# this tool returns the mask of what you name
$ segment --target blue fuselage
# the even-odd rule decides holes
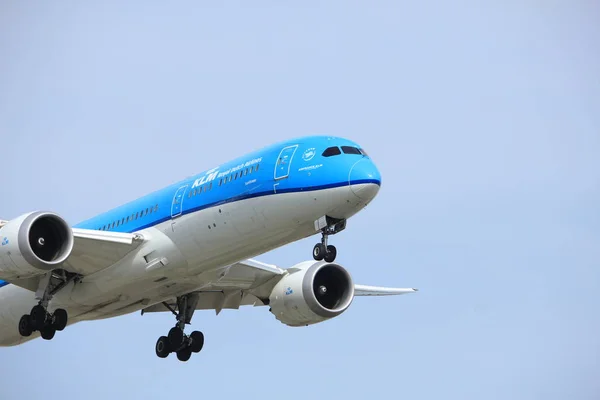
[[[157,225],[162,222],[201,210],[215,206],[251,198],[294,192],[309,191],[345,186],[353,187],[365,183],[381,184],[381,177],[374,163],[357,144],[349,140],[335,137],[313,136],[288,141],[272,145],[178,182],[160,190],[78,224],[76,228],[103,230],[129,233]]]

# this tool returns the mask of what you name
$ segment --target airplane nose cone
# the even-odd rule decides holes
[[[377,194],[380,188],[381,182],[381,176],[378,170],[372,161],[368,158],[363,158],[352,166],[349,176],[349,181],[350,187],[353,193],[362,200],[369,201],[373,199]]]

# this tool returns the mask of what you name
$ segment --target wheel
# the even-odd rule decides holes
[[[161,336],[158,340],[155,347],[156,355],[161,358],[165,358],[170,354],[169,339],[169,338],[165,336]]]
[[[177,327],[172,327],[174,328],[171,328],[168,334],[168,338],[170,347],[170,349],[175,350],[179,349],[182,345],[184,341],[184,334],[182,330]]]
[[[66,327],[68,318],[67,312],[63,309],[57,309],[54,313],[53,318],[53,322],[52,326],[54,327],[56,331],[61,331]]]
[[[32,326],[31,325],[30,316],[28,315],[23,315],[20,320],[19,322],[19,326],[18,327],[20,335],[24,337],[28,337],[32,334],[33,330]]]
[[[189,360],[191,356],[192,352],[191,348],[188,346],[186,346],[186,347],[176,352],[177,356],[177,357],[180,361],[185,362]]]
[[[321,243],[319,243],[314,246],[313,251],[313,257],[316,261],[320,261],[324,258],[326,253],[326,249],[324,245]]]
[[[36,330],[40,331],[44,328],[46,320],[47,314],[45,308],[40,305],[37,305],[32,308],[30,315],[30,320],[33,330]]]
[[[50,325],[45,327],[40,330],[41,336],[43,339],[47,340],[51,340],[55,335],[56,331],[54,327]]]
[[[198,353],[202,350],[204,343],[204,336],[202,332],[198,331],[194,331],[190,336],[190,337],[192,341],[190,347],[192,352],[194,353]]]
[[[329,263],[333,262],[335,260],[337,253],[336,247],[332,245],[328,245],[327,248],[327,252],[324,257],[324,260]]]

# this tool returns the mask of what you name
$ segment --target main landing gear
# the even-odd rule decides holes
[[[329,263],[335,261],[337,255],[337,251],[336,247],[332,245],[328,245],[328,236],[338,233],[345,229],[346,225],[346,220],[340,220],[329,217],[325,217],[315,222],[318,223],[324,219],[327,225],[321,228],[322,236],[321,242],[316,244],[313,249],[313,258],[317,261],[324,260]]]
[[[161,358],[165,358],[172,352],[176,353],[178,359],[184,362],[189,360],[192,353],[198,353],[202,350],[204,342],[204,336],[202,332],[196,331],[192,332],[189,336],[184,333],[185,325],[190,323],[198,301],[198,293],[192,293],[177,298],[177,313],[168,303],[163,303],[177,318],[177,324],[169,331],[168,336],[162,336],[158,339],[155,349],[157,356]]]
[[[30,313],[22,316],[19,322],[18,329],[21,336],[28,337],[35,331],[39,331],[43,339],[50,340],[55,336],[56,331],[61,331],[66,327],[68,320],[68,314],[64,309],[58,308],[52,313],[48,313],[48,305],[54,294],[55,294],[77,276],[60,270],[50,272],[40,280],[39,286],[35,296],[40,299],[37,305],[33,307]]]
[[[63,309],[57,309],[51,315],[43,305],[39,304],[32,308],[31,313],[22,316],[19,322],[19,332],[21,336],[28,337],[34,332],[39,331],[43,339],[50,340],[55,336],[56,331],[61,331],[66,327],[68,319],[67,312]]]

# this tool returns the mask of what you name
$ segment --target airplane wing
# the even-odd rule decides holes
[[[281,276],[287,274],[286,270],[273,265],[264,263],[253,259],[248,259],[234,264],[198,275],[193,279],[199,283],[202,282],[202,287],[198,290],[194,290],[200,295],[195,310],[215,310],[218,315],[222,309],[238,309],[243,305],[250,305],[257,306],[264,305],[262,298],[268,298],[268,290],[255,290],[260,287],[267,288],[274,286]],[[170,311],[177,308],[177,303],[174,297],[164,302],[153,305],[144,309],[141,313]],[[267,285],[270,280],[274,280],[273,285]]]
[[[275,284],[287,273],[294,270],[294,268],[286,270],[270,264],[266,264],[256,260],[249,259],[214,271],[210,271],[197,277],[198,281],[207,282],[203,287],[195,291],[200,295],[195,310],[215,310],[218,315],[223,309],[238,309],[243,305],[260,306],[265,305],[264,299],[268,299],[270,293]],[[415,288],[394,288],[359,285],[355,285],[355,296],[378,296],[397,295],[417,292]],[[174,311],[177,307],[177,303],[174,297],[164,302],[152,305],[142,310],[142,314],[154,312]]]
[[[398,295],[417,292],[419,289],[411,288],[394,288],[371,286],[359,285],[355,285],[355,296],[381,296]]]
[[[114,232],[73,228],[74,240],[74,245],[72,253],[65,263],[64,268],[69,271],[83,275],[88,275],[106,268],[120,260],[144,242],[144,237],[140,234],[133,234]]]
[[[70,272],[86,276],[94,273],[113,265],[144,242],[144,237],[139,234],[131,234],[114,232],[72,228],[74,239],[74,246],[71,254],[61,267]],[[26,289],[33,291],[37,290],[40,277],[36,277],[18,280],[12,280],[11,283]]]

